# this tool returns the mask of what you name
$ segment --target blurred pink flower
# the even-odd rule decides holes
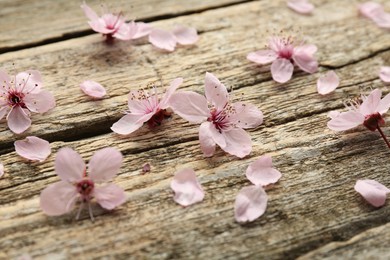
[[[314,9],[314,5],[312,4],[307,0],[288,0],[287,3],[288,7],[300,14],[311,14]]]
[[[20,134],[29,128],[31,124],[30,116],[30,112],[40,113],[44,113],[55,107],[55,100],[53,96],[50,92],[41,89],[42,81],[39,71],[31,70],[19,73],[13,78],[13,79],[4,71],[0,69],[0,121],[6,114],[8,126],[13,133]]]
[[[15,149],[16,153],[22,157],[32,161],[37,161],[42,162],[47,159],[47,157],[51,154],[51,150],[49,142],[40,138],[33,136],[28,136],[23,140],[19,140],[14,142]]]
[[[249,154],[252,148],[252,143],[250,135],[243,129],[258,127],[263,121],[263,114],[258,108],[250,104],[245,104],[241,102],[231,103],[226,87],[211,73],[206,72],[205,81],[205,97],[197,93],[190,91],[184,91],[173,94],[170,101],[170,105],[174,111],[176,113],[186,120],[192,123],[201,123],[199,131],[199,138],[202,151],[205,157],[209,157],[213,155],[217,143],[224,151],[241,158]]]
[[[198,35],[196,29],[194,28],[180,26],[176,26],[172,32],[159,29],[151,29],[149,36],[149,42],[156,47],[170,52],[174,51],[176,44],[185,45],[190,45],[195,44],[198,40]]]
[[[175,194],[174,197],[174,201],[179,204],[183,206],[188,206],[195,203],[202,201],[204,197],[204,193],[203,189],[198,181],[195,173],[193,169],[182,169],[175,173],[175,175],[171,183],[171,187]]]
[[[271,73],[274,80],[280,83],[284,83],[291,79],[295,64],[302,70],[309,73],[313,73],[317,71],[318,67],[318,63],[313,55],[317,50],[317,46],[308,43],[307,45],[300,43],[296,46],[294,45],[294,41],[292,37],[283,38],[275,36],[270,38],[268,46],[270,50],[261,50],[254,52],[252,52],[247,55],[247,59],[258,64],[264,65],[272,62],[271,69]]]
[[[169,106],[168,102],[174,92],[179,86],[183,82],[183,78],[175,78],[170,84],[164,96],[163,96],[160,101],[157,93],[156,86],[150,92],[143,90],[133,91],[132,90],[128,96],[128,102],[129,112],[113,125],[111,128],[113,132],[123,135],[127,135],[137,130],[146,122],[150,127],[154,127],[161,124],[164,118],[169,115],[169,112],[166,110]]]
[[[354,187],[357,192],[361,194],[366,201],[375,207],[379,207],[384,205],[387,197],[387,194],[390,193],[390,190],[386,187],[380,183],[374,180],[371,180],[368,179],[364,180],[358,180],[355,185]]]
[[[58,216],[72,211],[75,206],[76,202],[80,200],[82,204],[79,209],[76,219],[78,219],[84,204],[88,204],[90,217],[93,220],[92,210],[89,202],[94,198],[100,206],[106,209],[111,210],[125,202],[125,194],[123,189],[112,183],[100,186],[96,184],[109,181],[118,173],[122,163],[122,154],[117,150],[113,148],[105,148],[98,151],[94,154],[88,164],[89,174],[87,174],[86,166],[83,160],[79,154],[70,148],[61,148],[57,154],[55,162],[55,169],[56,173],[61,179],[61,181],[50,185],[42,191],[40,198],[40,205],[45,214],[52,216]]]
[[[364,3],[359,5],[359,10],[362,15],[370,19],[377,24],[377,26],[382,28],[389,29],[390,27],[390,13],[385,12],[382,5],[378,3],[372,2],[366,2]]]

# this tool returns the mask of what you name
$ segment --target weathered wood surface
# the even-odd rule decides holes
[[[362,129],[336,134],[326,128],[326,112],[343,107],[342,100],[379,86],[387,94],[390,89],[378,79],[379,66],[390,63],[390,34],[357,15],[356,2],[315,1],[317,8],[312,16],[301,16],[286,8],[284,1],[261,1],[244,3],[155,22],[155,26],[168,27],[176,23],[191,24],[203,33],[196,47],[178,49],[172,54],[160,53],[140,40],[133,46],[119,42],[110,47],[101,42],[101,37],[96,34],[0,55],[0,64],[9,69],[13,61],[18,70],[32,68],[40,70],[44,76],[45,88],[53,92],[57,100],[57,107],[49,114],[32,116],[33,126],[23,136],[14,136],[2,122],[0,126],[0,161],[5,165],[6,173],[0,181],[0,258],[15,258],[26,252],[35,258],[101,258],[105,257],[128,258],[248,258],[259,259],[294,258],[349,257],[360,246],[360,256],[385,257],[384,246],[387,238],[377,242],[386,229],[390,210],[388,205],[376,210],[369,206],[352,190],[356,179],[372,178],[390,187],[390,178],[387,171],[389,152],[377,134]],[[126,139],[112,133],[109,128],[126,108],[126,96],[128,91],[161,79],[165,84],[179,75],[186,80],[181,88],[203,92],[204,71],[212,72],[228,85],[234,86],[235,97],[258,105],[265,115],[264,125],[250,131],[254,143],[251,155],[241,161],[218,150],[214,157],[205,160],[201,154],[197,135],[198,127],[176,117],[151,132],[146,126]],[[108,146],[118,147],[125,156],[124,166],[115,181],[127,190],[128,202],[110,214],[95,207],[96,221],[92,223],[85,212],[81,221],[75,221],[72,214],[55,218],[45,216],[39,209],[39,193],[49,184],[59,180],[53,170],[54,153],[63,146],[74,147],[87,161],[95,150]],[[287,28],[299,26],[310,42],[317,44],[321,72],[313,75],[297,72],[289,83],[279,86],[271,80],[270,74],[248,62],[245,57],[248,52],[261,48],[266,42],[267,30]],[[262,154],[272,154],[276,166],[283,174],[282,180],[268,191],[270,199],[265,215],[251,224],[239,225],[233,219],[233,203],[238,190],[249,184],[244,175],[247,165]],[[205,201],[184,209],[173,202],[169,183],[175,171],[189,166],[195,169],[206,192]],[[13,142],[26,135],[37,135],[52,141],[53,153],[45,163],[26,163],[12,151]],[[333,94],[323,97],[317,94],[315,84],[319,74],[333,67],[342,79],[341,85]],[[102,82],[110,95],[101,101],[91,101],[79,91],[78,84],[87,77]],[[152,164],[152,172],[142,175],[141,167],[146,161]]]

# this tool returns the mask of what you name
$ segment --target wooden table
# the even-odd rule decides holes
[[[311,16],[300,15],[287,8],[285,1],[211,0],[154,0],[114,1],[113,10],[123,9],[128,17],[149,22],[154,26],[168,29],[177,23],[198,28],[200,39],[195,47],[181,48],[169,54],[158,51],[145,41],[119,42],[107,47],[100,35],[91,31],[78,1],[58,0],[0,0],[0,65],[12,74],[28,69],[36,69],[42,72],[45,87],[55,95],[57,107],[49,113],[32,115],[33,126],[22,135],[14,135],[3,120],[0,125],[0,159],[7,171],[0,181],[0,259],[13,259],[27,253],[35,259],[68,259],[114,258],[165,259],[169,258],[198,259],[289,259],[350,258],[370,259],[390,258],[389,203],[378,209],[369,206],[353,188],[357,179],[374,179],[390,187],[389,151],[377,132],[370,132],[361,127],[344,133],[335,133],[326,127],[328,111],[344,108],[343,101],[379,87],[387,94],[390,90],[378,77],[379,66],[390,65],[390,33],[375,26],[373,22],[358,16],[357,1],[336,1],[312,0],[317,8]],[[161,80],[165,85],[178,76],[185,78],[180,90],[204,91],[204,76],[206,71],[212,72],[225,84],[234,88],[235,97],[255,104],[264,112],[265,120],[260,127],[250,130],[253,142],[253,152],[242,160],[218,150],[212,158],[205,159],[200,151],[197,125],[190,124],[176,115],[160,127],[150,131],[146,126],[125,139],[111,132],[110,125],[119,119],[126,108],[128,90],[146,86],[149,82]],[[53,168],[56,151],[62,147],[72,147],[88,160],[95,151],[108,146],[117,147],[124,155],[124,164],[115,182],[126,190],[129,201],[110,213],[95,207],[95,223],[83,212],[80,220],[76,222],[74,213],[58,217],[48,217],[39,209],[39,194],[46,186],[59,180]],[[312,75],[298,71],[287,84],[276,84],[267,69],[257,67],[246,59],[247,53],[263,48],[269,35],[282,29],[293,36],[297,28],[309,43],[318,45],[319,72]],[[264,153],[272,155],[275,166],[283,175],[280,181],[268,191],[269,201],[266,213],[253,223],[241,225],[234,221],[233,208],[235,197],[241,188],[250,184],[244,174],[248,164]],[[174,203],[169,185],[175,171],[187,167],[194,168],[206,193],[204,202],[185,208]],[[29,163],[15,153],[13,142],[31,135],[50,140],[53,152],[44,163]],[[316,92],[316,79],[331,68],[343,79],[339,88],[333,94],[322,96]],[[79,84],[86,79],[93,79],[106,87],[108,94],[102,101],[93,101],[80,91]],[[143,175],[141,171],[143,163],[151,163],[151,172]],[[89,0],[88,4],[97,9],[100,1]],[[386,9],[390,11],[390,3],[383,0]],[[386,126],[383,131],[389,136],[390,132]]]

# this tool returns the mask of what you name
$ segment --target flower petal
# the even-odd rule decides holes
[[[4,167],[2,163],[0,161],[0,179],[4,174]]]
[[[329,112],[328,112],[327,116],[332,119],[333,119],[339,116],[340,114],[340,112],[338,111],[331,111]]]
[[[204,122],[200,125],[199,132],[199,139],[202,152],[205,157],[209,157],[213,156],[214,153],[216,148],[216,144],[210,133],[210,122]]]
[[[304,45],[300,45],[294,48],[294,52],[297,53],[304,53],[306,55],[311,57],[312,56],[316,53],[318,49],[316,45],[312,44],[306,44]]]
[[[95,182],[103,182],[111,180],[119,171],[122,164],[123,157],[121,153],[117,149],[110,147],[99,150],[92,157],[88,164],[89,172],[89,177]]]
[[[159,105],[161,109],[165,109],[169,107],[169,100],[174,92],[175,92],[178,87],[182,84],[183,80],[183,78],[175,78],[170,84],[170,85],[167,90],[160,102],[160,105]]]
[[[33,136],[28,136],[23,140],[15,141],[14,144],[16,153],[22,157],[27,159],[29,160],[42,162],[51,154],[51,150],[49,142],[40,138]]]
[[[234,122],[237,127],[244,128],[244,129],[249,128],[253,128],[259,126],[263,121],[263,114],[255,105],[251,104],[247,104],[240,102],[238,102],[233,104],[234,107],[236,111],[236,113],[232,115],[230,120]]]
[[[33,112],[40,113],[44,113],[52,109],[56,106],[56,102],[54,96],[48,91],[44,90],[41,90],[37,93],[31,93],[26,95],[24,99],[24,102],[29,110]]]
[[[255,220],[264,214],[267,206],[268,198],[267,194],[261,186],[256,186],[252,185],[252,186],[245,187],[241,189],[236,198],[234,208],[234,212],[235,218],[237,222],[250,222]]]
[[[379,13],[373,20],[377,25],[378,27],[388,29],[390,28],[390,13],[387,13],[383,11],[384,12]]]
[[[258,51],[249,53],[247,56],[247,59],[258,64],[264,65],[272,62],[278,57],[276,53],[272,50],[260,50]]]
[[[143,22],[137,22],[136,24],[137,28],[137,32],[136,33],[133,37],[133,39],[136,39],[141,38],[145,36],[149,35],[150,31],[151,33],[152,27],[150,25]]]
[[[358,126],[364,122],[365,118],[361,113],[354,111],[349,111],[340,113],[337,117],[332,118],[327,124],[328,128],[335,131],[343,131],[351,129]]]
[[[122,204],[126,201],[126,195],[123,189],[120,187],[114,184],[111,183],[106,185],[98,187],[95,187],[93,195],[100,206],[108,210],[111,210],[118,206]]]
[[[366,2],[364,3],[359,5],[359,10],[362,15],[370,19],[375,19],[378,15],[379,14],[384,12],[382,5],[374,2]]]
[[[280,83],[284,83],[291,79],[293,73],[294,67],[292,63],[289,60],[281,58],[283,59],[278,59],[273,62],[271,66],[271,71],[272,77],[275,81]]]
[[[55,161],[55,170],[56,174],[60,177],[62,181],[67,181],[73,183],[79,181],[84,177],[86,170],[86,166],[83,160],[79,154],[75,151],[70,148],[66,147],[60,149],[57,153]]]
[[[320,76],[318,80],[317,81],[317,90],[319,94],[324,95],[332,92],[339,86],[340,82],[340,80],[336,73],[333,71],[329,71],[324,75]]]
[[[225,106],[229,99],[228,93],[226,87],[211,73],[206,72],[205,79],[205,95],[207,99],[207,101],[211,103],[218,111],[222,110]]]
[[[234,155],[240,158],[244,157],[250,153],[252,149],[252,143],[250,135],[244,130],[240,128],[234,128],[230,130],[222,132],[225,137],[226,142],[226,146],[225,147],[221,147],[224,151],[232,155]]]
[[[309,2],[306,0],[289,0],[287,3],[288,7],[289,7],[293,10],[301,14],[310,14],[314,9],[314,5]]]
[[[146,123],[154,114],[155,113],[150,113],[145,115],[132,114],[128,114],[124,116],[118,121],[112,125],[111,130],[116,133],[123,135],[127,135],[132,133],[142,127],[145,121]]]
[[[1,69],[0,70],[0,94],[4,94],[8,92],[8,91],[11,87],[10,80],[11,82],[11,78],[7,73],[7,72]]]
[[[17,90],[21,91],[24,93],[34,93],[39,92],[43,84],[42,85],[42,80],[40,72],[36,70],[27,70],[27,71],[19,73],[16,76],[16,83],[15,85]]]
[[[19,106],[14,106],[8,114],[7,117],[8,126],[10,130],[17,134],[19,134],[23,132],[28,129],[31,125],[31,121],[29,117],[23,109]]]
[[[0,120],[3,119],[4,116],[8,114],[9,110],[9,107],[7,106],[2,106],[4,107],[0,107]]]
[[[40,206],[44,213],[50,216],[56,216],[64,214],[72,211],[78,198],[78,194],[76,189],[73,185],[65,181],[61,181],[56,183],[52,184],[47,187],[41,192],[40,199]]]
[[[188,206],[195,203],[202,201],[204,197],[204,193],[203,189],[198,181],[194,170],[190,169],[182,169],[175,173],[175,175],[171,183],[171,187],[175,194],[174,197],[174,201],[179,204],[183,206]]]
[[[390,83],[390,66],[383,66],[380,68],[380,72],[379,76],[381,80],[387,83]]]
[[[265,186],[270,184],[275,183],[281,178],[281,173],[273,167],[272,162],[272,157],[267,155],[265,155],[260,157],[249,165],[246,171],[246,176],[254,185],[258,185]]]
[[[200,123],[204,121],[209,117],[210,113],[208,107],[207,101],[205,97],[197,93],[190,91],[183,91],[172,94],[172,95],[169,101],[169,105],[174,111],[176,113],[183,118],[188,121],[192,123]]]
[[[376,111],[383,115],[385,113],[389,110],[390,104],[390,93],[388,94],[387,94],[384,98],[380,100],[378,107],[377,106]]]
[[[149,34],[149,42],[155,46],[155,47],[168,51],[173,52],[176,46],[176,38],[174,34],[168,31],[166,31],[159,29],[153,29]]]
[[[92,21],[96,20],[100,19],[99,18],[95,11],[93,11],[84,1],[83,4],[82,3],[81,7],[83,10],[87,18]]]
[[[188,45],[195,44],[198,40],[199,39],[198,34],[196,29],[191,27],[177,26],[176,25],[172,32],[176,38],[177,42],[182,45]]]
[[[83,81],[80,85],[81,90],[87,95],[91,97],[100,99],[106,95],[106,89],[100,84],[94,81],[90,80]]]
[[[359,108],[359,111],[364,115],[369,115],[377,112],[377,109],[381,100],[381,90],[379,89],[375,89],[366,97],[362,97],[363,101]]]
[[[293,59],[300,69],[306,72],[311,74],[316,72],[318,69],[318,63],[313,57],[313,56],[304,51],[296,51],[295,53],[294,51]]]
[[[371,180],[368,179],[364,180],[358,180],[355,185],[354,187],[356,191],[362,195],[365,200],[375,207],[379,207],[384,205],[386,200],[387,194],[390,193],[390,190],[386,187],[380,183],[374,180]]]
[[[216,143],[218,145],[222,148],[226,146],[226,143],[225,136],[217,130],[213,123],[209,122],[203,122],[201,125],[199,132],[203,131],[202,132],[202,136],[209,138],[208,137],[212,138],[212,141],[214,142],[210,142],[206,143],[206,150],[205,157],[207,153],[207,152],[210,148],[207,145],[208,144]],[[202,142],[201,145],[202,150],[203,152]],[[201,133],[198,134],[200,134],[201,136]]]

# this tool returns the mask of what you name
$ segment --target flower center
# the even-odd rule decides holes
[[[8,104],[13,107],[14,106],[21,106],[22,108],[26,108],[26,107],[23,101],[24,95],[23,93],[18,92],[14,91],[10,91],[8,95]]]
[[[158,110],[147,122],[148,126],[151,128],[153,128],[161,125],[162,121],[166,118],[170,117],[171,116],[171,112],[170,112],[165,109],[158,109]]]
[[[376,114],[372,114],[365,117],[365,119],[363,123],[363,125],[369,129],[369,130],[374,131],[379,127],[377,126],[384,126],[385,124],[385,122],[383,118],[380,113],[374,113]]]
[[[83,201],[88,201],[91,199],[93,190],[94,188],[94,182],[88,179],[84,179],[82,180],[76,184],[77,191],[79,192]]]
[[[223,110],[218,112],[215,108],[213,108],[209,111],[211,112],[211,117],[208,118],[207,121],[212,122],[216,128],[221,134],[223,130],[227,130],[228,129],[230,125],[229,118],[229,110]]]

